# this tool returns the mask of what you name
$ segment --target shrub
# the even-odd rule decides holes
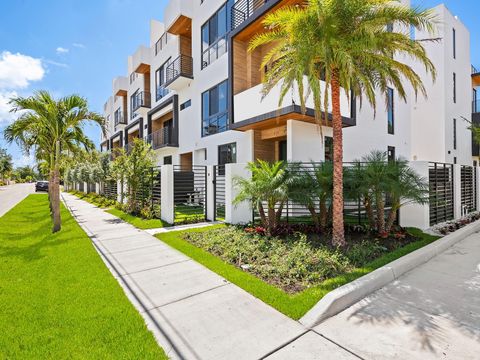
[[[363,266],[368,263],[377,258],[388,251],[388,249],[380,244],[375,240],[365,240],[360,243],[353,244],[346,253],[346,255],[350,262],[356,266]]]

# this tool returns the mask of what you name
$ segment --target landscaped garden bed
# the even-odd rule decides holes
[[[428,235],[416,229],[409,229],[398,231],[391,237],[380,237],[368,232],[353,228],[347,231],[348,246],[343,249],[336,249],[331,246],[328,237],[318,236],[308,230],[311,227],[303,225],[302,233],[293,232],[291,235],[266,237],[262,228],[227,226],[221,225],[200,229],[158,234],[158,238],[267,303],[294,319],[299,319],[327,293],[436,240],[438,237]]]

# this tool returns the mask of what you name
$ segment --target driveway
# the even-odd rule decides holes
[[[2,216],[17,204],[30,194],[35,193],[35,186],[34,182],[29,184],[18,184],[0,187],[0,217]]]
[[[389,285],[364,299],[341,313],[316,326],[314,330],[330,340],[341,345],[358,356],[367,359],[480,359],[480,233],[475,233],[427,263],[413,270]]]

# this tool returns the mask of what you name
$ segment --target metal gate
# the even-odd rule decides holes
[[[430,213],[430,226],[450,220],[454,219],[454,198],[453,191],[454,187],[453,172],[453,164],[435,163],[429,163],[429,191]]]
[[[115,200],[116,202],[118,194],[117,183],[116,181],[106,181],[104,184],[104,194],[108,199]]]
[[[474,167],[468,166],[461,166],[461,197],[462,215],[465,215],[469,213],[477,210],[476,197],[477,190],[476,187],[476,172]]]
[[[151,180],[152,178],[151,191],[151,203],[152,209],[155,213],[156,212],[155,216],[159,217],[161,216],[160,212],[161,200],[161,167],[155,167],[153,168],[152,169],[152,173]]]
[[[78,191],[80,192],[84,192],[85,188],[84,190],[84,182],[79,182],[78,185]]]
[[[214,220],[219,221],[225,221],[225,165],[215,165],[214,168],[213,180],[214,190]]]
[[[174,165],[174,220],[175,224],[202,222],[206,220],[206,212],[207,186],[206,188],[207,177],[206,166],[190,166]]]
[[[87,193],[96,193],[96,184],[94,183],[87,183]]]

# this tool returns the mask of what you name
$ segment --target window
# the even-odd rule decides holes
[[[387,94],[388,101],[387,105],[388,117],[387,116],[388,124],[388,134],[394,134],[394,90],[388,87]]]
[[[180,105],[180,111],[185,109],[191,106],[191,100],[188,100],[186,101]]]
[[[327,137],[327,135],[324,139],[325,147],[324,153],[325,161],[333,161],[333,138],[331,137]]]
[[[453,58],[456,59],[456,31],[454,27],[452,32],[453,38]]]
[[[227,79],[221,83],[203,93],[202,96],[202,136],[206,136],[222,132],[228,130],[228,120],[227,101],[228,97],[227,92]]]
[[[227,43],[226,39],[227,31],[227,4],[224,4],[202,27],[201,31],[202,41],[202,69],[206,67],[216,60],[227,51]]]
[[[218,165],[223,165],[231,163],[236,163],[237,159],[236,158],[236,143],[229,143],[231,144],[220,145],[218,148]]]
[[[456,150],[457,148],[457,124],[456,119],[453,119],[453,149]]]
[[[454,157],[454,164],[457,164],[457,157]]]
[[[456,73],[453,73],[453,102],[456,103]]]
[[[396,158],[395,149],[396,148],[392,146],[388,146],[387,150],[387,154],[388,162],[394,162]]]
[[[472,97],[473,97],[472,111],[473,113],[477,113],[480,108],[478,106],[477,93],[477,89],[473,89]]]
[[[135,81],[137,77],[137,73],[133,72],[130,74],[130,84],[131,84]]]
[[[130,109],[131,119],[132,119],[136,116],[135,112],[141,104],[140,104],[138,96],[139,92],[139,90],[138,88],[130,98]]]
[[[281,161],[287,161],[287,140],[282,140],[278,142],[278,150],[279,156],[278,160]]]
[[[164,87],[164,85],[166,81],[166,69],[169,64],[170,64],[171,60],[171,58],[169,58],[160,68],[156,70],[155,76],[156,96],[156,101],[158,101],[169,93],[169,90]]]
[[[165,156],[163,159],[163,164],[166,165],[171,165],[172,163],[172,156]]]

